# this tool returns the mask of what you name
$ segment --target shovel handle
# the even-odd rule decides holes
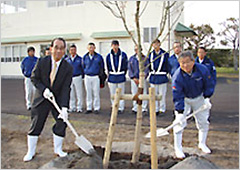
[[[57,104],[54,96],[51,97],[47,99],[53,104],[57,111],[58,111],[61,115],[62,111]],[[78,137],[78,135],[76,131],[71,124],[67,118],[65,121],[68,126],[76,137]]]
[[[205,105],[203,105],[197,110],[191,114],[189,115],[185,118],[183,119],[187,120],[191,117],[195,115],[201,111],[206,110],[204,109],[208,109],[208,106],[204,104]],[[179,121],[173,123],[163,130],[163,132],[165,132],[169,130],[181,122]]]

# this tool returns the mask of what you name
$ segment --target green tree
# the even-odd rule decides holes
[[[238,68],[238,62],[239,40],[239,19],[232,18],[228,18],[227,20],[219,24],[221,24],[223,28],[224,29],[217,34],[217,35],[223,37],[223,38],[220,42],[222,45],[231,47],[232,48],[233,62],[234,69],[237,70]]]
[[[191,23],[190,28],[192,28],[197,34],[197,35],[192,37],[188,37],[184,38],[185,44],[186,45],[188,50],[193,50],[193,51],[196,55],[197,49],[201,46],[202,46],[206,48],[211,48],[215,47],[213,45],[215,42],[214,32],[212,28],[209,24],[204,24],[200,26],[195,26],[192,24]]]

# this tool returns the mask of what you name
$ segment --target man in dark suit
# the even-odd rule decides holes
[[[68,117],[67,110],[69,106],[70,91],[70,87],[72,80],[72,67],[67,61],[63,59],[64,53],[65,55],[66,44],[65,40],[61,38],[55,38],[51,43],[50,51],[52,55],[44,57],[39,59],[32,73],[31,78],[32,82],[36,88],[36,93],[34,99],[33,106],[31,112],[31,126],[27,138],[28,151],[23,160],[26,161],[30,161],[34,157],[37,143],[38,137],[41,133],[50,110],[56,122],[52,127],[53,133],[54,153],[61,157],[63,157],[68,154],[62,151],[62,146],[63,140],[65,136],[65,131],[67,126],[65,121]],[[62,114],[59,114],[52,104],[49,102],[48,98],[54,96],[58,105],[59,105],[62,110]]]

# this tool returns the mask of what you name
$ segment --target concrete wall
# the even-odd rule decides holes
[[[110,49],[110,44],[112,39],[95,39],[90,36],[94,32],[121,31],[126,31],[121,20],[113,16],[109,10],[104,7],[99,1],[84,1],[83,4],[59,7],[53,7],[49,8],[47,5],[47,1],[27,1],[27,11],[18,13],[4,14],[1,15],[1,38],[10,38],[28,36],[33,36],[57,34],[79,33],[83,34],[80,40],[67,40],[67,43],[75,43],[77,46],[79,55],[83,56],[87,51],[87,44],[91,41],[95,43],[97,47],[96,51],[101,52],[104,57]],[[162,1],[150,1],[145,11],[141,17],[141,21],[140,24],[141,28],[146,27],[159,27],[162,13]],[[21,75],[19,63],[1,63],[2,66],[1,71],[1,75]],[[130,30],[134,30],[135,28],[134,18],[135,8],[135,1],[126,1],[126,15]],[[134,53],[133,48],[134,44],[130,38],[117,38],[120,42],[120,48],[127,53],[129,58]],[[33,42],[35,43],[27,42],[26,46],[34,46],[36,50],[36,56],[40,56],[40,44],[48,44],[51,42]],[[167,40],[162,43],[162,47],[168,51],[168,46]],[[149,43],[144,43],[143,52],[147,51],[149,47]],[[174,38],[173,30],[171,33],[171,42]],[[183,13],[179,21],[183,22]],[[142,8],[146,2],[142,1]],[[166,34],[166,30],[164,34]]]

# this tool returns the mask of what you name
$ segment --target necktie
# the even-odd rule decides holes
[[[54,63],[54,66],[52,70],[51,69],[50,77],[51,87],[53,84],[53,82],[55,78],[56,74],[57,65],[55,61]]]

